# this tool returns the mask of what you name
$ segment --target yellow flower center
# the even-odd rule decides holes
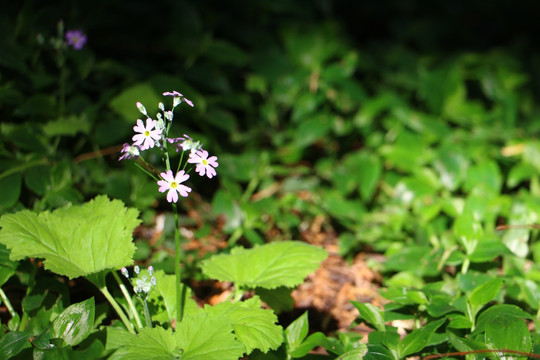
[[[147,130],[146,129],[144,133],[145,137],[146,137],[150,136],[150,132]]]
[[[203,165],[207,166],[208,165],[208,161],[205,159],[202,160]]]
[[[177,182],[173,181],[174,182],[171,182],[170,186],[173,190],[174,189],[178,186]]]

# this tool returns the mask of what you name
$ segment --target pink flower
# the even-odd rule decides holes
[[[217,156],[212,156],[208,159],[208,152],[204,150],[200,150],[191,153],[187,162],[196,164],[196,168],[195,171],[201,176],[205,176],[205,172],[209,179],[217,174],[214,168],[218,166],[217,160]]]
[[[178,193],[183,197],[187,197],[189,192],[191,192],[191,188],[180,184],[189,178],[189,175],[185,174],[185,170],[180,170],[175,177],[170,169],[166,173],[162,172],[160,175],[163,180],[160,180],[156,183],[160,186],[158,190],[163,193],[163,192],[168,191],[167,196],[167,201],[176,203],[178,200]]]
[[[132,140],[134,141],[133,146],[139,146],[141,150],[145,150],[149,148],[153,148],[155,145],[155,141],[158,141],[160,139],[162,131],[161,129],[154,129],[157,123],[157,120],[153,120],[149,118],[147,118],[145,127],[141,119],[137,119],[137,125],[133,127],[134,131],[140,133],[133,136]]]
[[[183,97],[183,94],[182,94],[177,91],[174,91],[170,92],[164,92],[163,95],[166,96]]]
[[[192,101],[184,97],[183,94],[182,94],[177,91],[173,91],[171,92],[164,92],[163,95],[166,96],[173,96],[174,98],[173,104],[173,108],[180,104],[182,101],[185,102],[192,107],[194,107],[194,105]]]

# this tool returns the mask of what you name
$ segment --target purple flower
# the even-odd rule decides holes
[[[188,163],[193,163],[197,165],[195,170],[200,176],[204,176],[206,172],[207,178],[211,178],[217,174],[214,168],[218,167],[217,158],[216,156],[212,156],[208,158],[209,153],[204,150],[198,150],[198,151],[190,153],[189,160],[188,158]]]
[[[131,159],[136,158],[140,155],[139,147],[135,145],[129,145],[128,143],[124,143],[121,152],[123,154],[118,160],[120,161],[126,159]]]
[[[85,44],[87,40],[87,36],[80,30],[70,30],[66,32],[65,37],[68,46],[72,46],[75,50],[81,50]]]

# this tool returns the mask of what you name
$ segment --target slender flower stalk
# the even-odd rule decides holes
[[[119,160],[135,159],[137,164],[143,171],[156,180],[159,192],[166,193],[166,200],[171,204],[174,217],[175,260],[176,302],[177,307],[176,320],[177,325],[181,322],[184,314],[186,287],[181,285],[181,253],[179,223],[179,209],[177,203],[181,197],[188,197],[192,189],[184,183],[191,178],[188,174],[191,168],[186,169],[190,163],[199,175],[211,178],[217,175],[216,169],[218,165],[217,156],[209,156],[208,152],[203,149],[201,143],[185,134],[181,137],[170,138],[169,134],[174,118],[174,109],[182,103],[194,107],[193,102],[177,91],[163,93],[163,95],[173,97],[172,109],[168,111],[162,101],[158,105],[160,112],[152,119],[145,106],[139,102],[135,104],[140,113],[146,117],[146,123],[139,119],[133,128],[136,133],[132,138],[133,144],[124,144]],[[151,315],[148,310],[147,295],[152,287],[151,278],[143,277],[137,279],[134,290],[142,302],[147,326],[152,327]],[[144,152],[153,148],[158,148],[161,153],[161,157],[166,171],[159,171],[144,159]],[[171,158],[176,152],[180,152],[180,158],[176,167],[171,166]],[[189,152],[189,158],[185,161],[184,152]],[[135,267],[135,272],[139,277],[139,268]],[[127,270],[121,272],[127,277]]]
[[[115,271],[111,271],[120,288],[128,304],[128,305],[131,315],[135,320],[139,330],[143,327],[143,326],[138,313],[134,305],[130,295],[126,287],[118,275]],[[125,276],[124,269],[126,273],[127,271],[124,267],[122,270],[123,275]]]
[[[111,295],[106,286],[105,286],[98,288],[101,292],[113,307],[119,316],[121,320],[126,328],[130,333],[135,334],[135,330],[132,323],[129,320],[120,306],[116,301],[112,295]]]

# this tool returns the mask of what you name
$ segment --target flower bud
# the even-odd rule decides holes
[[[136,105],[139,111],[143,114],[147,116],[147,111],[143,104],[139,102],[137,102]]]

